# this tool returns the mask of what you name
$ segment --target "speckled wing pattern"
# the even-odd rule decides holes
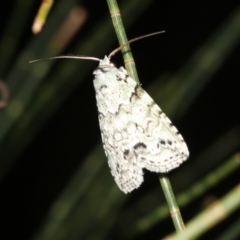
[[[94,72],[94,86],[96,93],[96,98],[99,115],[99,121],[103,145],[111,172],[119,188],[126,194],[139,187],[143,181],[143,167],[154,172],[167,172],[177,167],[188,158],[189,154],[186,144],[176,128],[149,95],[127,74],[126,70],[122,67],[118,69],[112,65],[107,57],[105,57]]]

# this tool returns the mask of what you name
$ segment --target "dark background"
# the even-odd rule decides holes
[[[29,143],[19,151],[13,164],[9,167],[0,183],[1,199],[1,208],[0,213],[2,221],[1,239],[32,239],[49,210],[83,162],[100,140],[100,133],[98,124],[95,97],[92,81],[92,72],[98,63],[87,61],[91,68],[85,80],[76,86],[59,108],[47,119],[46,123],[42,125]],[[141,83],[146,90],[152,81],[161,73],[177,74],[183,66],[195,53],[227,20],[240,5],[237,1],[228,2],[224,1],[154,1],[137,19],[131,27],[126,30],[129,39],[148,33],[165,29],[165,34],[142,40],[131,45]],[[239,125],[239,73],[240,51],[239,44],[235,44],[224,60],[220,68],[214,74],[191,104],[184,116],[173,122],[181,132],[189,147],[191,155],[189,162],[196,157],[214,141],[222,136],[230,129]],[[67,53],[88,55],[88,52],[72,52],[76,44],[91,31],[98,21],[109,15],[106,1],[81,1],[81,5],[88,10],[88,17],[85,24],[61,54]],[[182,210],[184,218],[187,222],[201,211],[202,205],[207,196],[212,195],[216,198],[220,198],[239,182],[239,171],[237,170],[226,178],[224,182],[207,192]],[[1,74],[2,79],[7,82],[8,76],[18,57],[26,47],[31,39],[36,37],[31,32],[31,25],[39,7],[40,1],[36,1],[32,6],[31,13],[27,13],[26,25],[18,40],[18,45],[8,65]],[[121,211],[129,207],[151,188],[157,188],[158,181],[155,174],[147,172],[142,188],[127,195]],[[169,218],[163,225],[153,227],[148,231],[132,239],[159,239],[174,230]],[[9,22],[13,20],[9,18],[17,1],[1,3],[0,28],[0,37],[3,38]],[[225,221],[204,235],[203,239],[217,239],[218,234],[233,223],[239,214],[239,209]],[[106,39],[105,44],[109,45],[106,54],[110,53],[118,44],[113,28],[111,42]],[[56,60],[51,67],[51,71],[44,82],[48,81],[53,71],[58,71],[58,64],[74,60]],[[120,53],[111,59],[118,66],[124,65]],[[111,234],[115,236],[111,228],[107,239],[113,239]],[[48,57],[40,54],[36,53],[35,58]],[[94,200],[98,201],[98,195],[103,193],[96,193]],[[71,84],[71,75],[65,84]],[[187,181],[188,175],[183,175],[183,181]],[[41,118],[44,114],[44,110],[37,116]],[[119,4],[127,4],[127,1],[119,1]],[[109,172],[106,162],[104,171]],[[45,49],[44,42],[39,49]],[[8,142],[8,136],[1,141]],[[77,239],[91,239],[86,236]],[[82,62],[78,62],[80,72]],[[5,62],[0,54],[0,61]],[[192,174],[199,169],[192,169]],[[53,9],[60,3],[55,3]],[[124,24],[129,19],[123,19]],[[9,49],[11,45],[3,47]],[[161,188],[157,189],[161,195]],[[15,19],[17,28],[18,19]],[[81,77],[75,74],[75,78]],[[184,101],[188,101],[187,95]],[[175,191],[184,190],[180,188]],[[162,232],[158,233],[160,227]]]

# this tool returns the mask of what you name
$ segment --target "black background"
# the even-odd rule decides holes
[[[68,98],[57,112],[51,118],[25,150],[21,154],[0,185],[1,195],[1,218],[4,224],[0,234],[2,239],[31,239],[38,226],[50,207],[83,159],[100,140],[100,133],[97,118],[97,112],[91,73],[89,73],[89,80],[81,84]],[[177,72],[181,67],[194,53],[226,20],[239,5],[237,1],[155,1],[150,7],[127,32],[129,39],[148,33],[165,29],[166,34],[153,37],[131,44],[138,71],[139,76],[144,88],[148,86],[154,78],[162,71]],[[196,100],[191,106],[187,114],[177,125],[188,144],[192,156],[196,155],[210,143],[227,131],[231,127],[239,124],[239,75],[240,49],[238,45],[233,51]],[[81,31],[70,44],[73,44],[90,29],[93,24],[104,15],[108,15],[108,9],[105,1],[89,1],[81,3],[88,10],[89,18]],[[21,49],[33,36],[31,32],[31,24],[41,1],[36,1],[29,23],[29,27],[22,36],[17,54]],[[4,10],[0,17],[1,26],[0,33],[4,30],[8,21],[8,13],[13,9],[14,1],[5,3]],[[112,59],[118,65],[122,65],[121,54]],[[229,186],[237,184],[237,172],[234,178],[229,179]],[[148,235],[142,237],[153,239],[157,239],[157,235]],[[217,190],[220,197],[223,193],[224,185]],[[114,46],[109,46],[109,52],[118,45],[117,40]],[[186,219],[192,217],[190,212],[185,212]],[[235,219],[235,215],[229,219],[229,224]],[[65,50],[66,54],[71,49],[71,45]],[[89,53],[73,53],[86,55]],[[133,197],[128,201],[135,201]]]

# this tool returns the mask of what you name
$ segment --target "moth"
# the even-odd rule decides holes
[[[143,168],[155,172],[166,173],[177,167],[189,157],[189,152],[186,144],[183,138],[176,128],[160,108],[154,101],[133,78],[131,78],[123,67],[117,68],[110,62],[111,56],[121,49],[126,43],[112,52],[108,57],[106,56],[102,60],[94,57],[80,56],[62,56],[49,58],[47,59],[65,58],[86,59],[99,61],[99,65],[93,73],[94,77],[93,83],[95,89],[101,135],[104,149],[111,172],[118,186],[124,193],[128,193],[140,186],[143,181]],[[129,41],[127,44],[142,38],[161,33],[161,32],[149,34]]]

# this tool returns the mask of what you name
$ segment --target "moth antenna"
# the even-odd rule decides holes
[[[109,59],[119,51],[125,46],[131,43],[139,40],[145,38],[150,37],[154,35],[165,33],[165,30],[161,31],[160,31],[145,35],[135,38],[130,40],[124,44],[120,46],[111,52],[108,57]]]
[[[40,59],[30,61],[29,63],[32,63],[44,60],[60,59],[66,58],[71,59],[83,59],[96,61],[100,61],[101,60],[95,57],[85,56],[55,56],[57,57],[52,57]]]

